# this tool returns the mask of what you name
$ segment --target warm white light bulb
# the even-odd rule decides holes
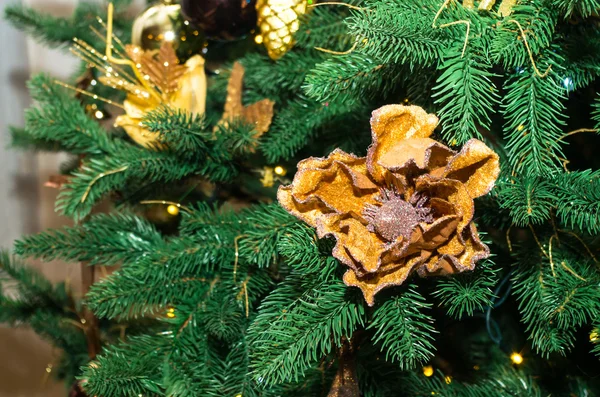
[[[175,38],[175,32],[171,31],[166,31],[164,34],[164,40],[170,42],[172,42]]]

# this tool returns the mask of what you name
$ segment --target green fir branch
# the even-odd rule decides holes
[[[596,0],[551,0],[550,3],[553,7],[560,11],[564,19],[580,16],[586,18],[591,16],[597,13],[600,8],[600,1]]]
[[[212,162],[208,159],[201,159],[198,163],[188,162],[168,152],[154,151],[134,146],[125,146],[107,157],[95,157],[83,162],[80,170],[74,174],[70,182],[63,187],[56,203],[56,210],[64,214],[71,216],[77,221],[88,215],[95,204],[108,193],[123,188],[130,181],[158,182],[165,183],[180,180],[185,177],[194,174],[200,174],[212,180],[225,180],[236,174],[232,164],[220,164]]]
[[[376,331],[372,338],[374,344],[379,344],[386,356],[386,360],[398,363],[401,370],[414,369],[418,364],[426,362],[433,357],[435,349],[432,343],[436,332],[432,325],[434,319],[425,313],[431,307],[413,286],[400,295],[385,302],[379,307],[375,311],[367,329]]]
[[[253,263],[260,267],[267,267],[273,263],[277,263],[279,258],[278,245],[281,240],[294,229],[299,227],[299,222],[278,204],[255,206],[251,210],[244,213],[244,222],[253,226],[246,229],[239,242],[239,249],[240,253],[248,263]]]
[[[441,105],[439,113],[443,137],[453,145],[462,144],[472,138],[482,138],[480,128],[488,132],[491,127],[491,117],[499,100],[497,89],[491,79],[498,76],[490,72],[491,64],[481,55],[481,50],[472,42],[467,48],[466,54],[462,54],[462,43],[457,43],[448,50],[444,59],[439,68],[443,71],[437,80],[437,85],[434,89],[435,104]]]
[[[49,261],[59,259],[72,262],[79,261],[87,262],[91,265],[113,265],[121,263],[135,262],[140,258],[162,247],[163,240],[156,228],[146,220],[131,214],[124,213],[96,214],[85,222],[75,227],[65,227],[61,229],[53,229],[37,234],[24,237],[15,243],[15,252],[23,256],[33,257]]]
[[[160,277],[148,277],[148,272],[135,268],[130,270],[126,268],[113,273],[101,283],[94,284],[86,298],[87,304],[98,317],[128,319],[143,315],[149,315],[158,312],[171,304],[191,300],[209,291],[210,285],[214,278],[202,277],[192,272],[177,279],[172,279]]]
[[[292,51],[275,63],[267,56],[262,54],[252,53],[246,54],[240,61],[246,70],[244,77],[244,82],[245,92],[252,93],[259,100],[265,97],[273,99],[280,106],[289,100],[289,97],[294,95],[298,92],[304,81],[306,74],[317,63],[324,59],[324,55],[316,51]]]
[[[449,37],[449,30],[432,27],[436,11],[439,5],[432,6],[432,2],[415,7],[409,6],[415,2],[389,1],[391,2],[374,2],[370,8],[361,11],[353,12],[353,16],[347,19],[348,29],[353,34],[358,45],[357,51],[384,64],[405,64],[411,67],[420,66],[428,66],[443,58],[443,49]]]
[[[554,239],[554,246],[547,245],[549,251],[542,255],[540,250],[535,251],[535,246],[530,247],[533,251],[525,254],[524,247],[519,252],[519,265],[513,275],[513,293],[519,303],[519,309],[535,350],[545,357],[552,353],[566,354],[574,345],[576,328],[596,318],[600,313],[598,302],[600,290],[597,286],[600,281],[595,265],[588,265],[592,258],[586,258],[579,254],[580,247],[569,248],[569,243],[564,235]],[[532,267],[532,263],[538,264]]]
[[[97,22],[98,17],[106,21],[107,12],[105,6],[84,2],[79,4],[70,18],[55,17],[28,7],[17,5],[8,6],[4,11],[4,18],[16,27],[49,47],[66,47],[72,44],[73,38],[77,38],[88,43],[98,50],[103,51],[105,42],[91,30],[90,26],[101,27]],[[113,1],[116,11],[114,21],[114,28],[121,40],[126,43],[130,41],[131,20],[122,13],[132,0],[118,0]]]
[[[347,9],[340,7],[336,8],[318,7],[306,14],[301,18],[299,31],[295,34],[296,44],[299,47],[310,49],[317,47],[323,48],[335,51],[343,51],[352,46],[352,37],[349,33],[348,28],[344,21],[344,17],[348,14]]]
[[[503,99],[502,110],[505,119],[504,132],[507,142],[506,147],[513,172],[526,172],[532,175],[546,175],[560,168],[562,152],[560,139],[562,135],[561,127],[565,124],[565,108],[563,102],[565,98],[565,90],[559,83],[559,79],[556,70],[560,66],[553,61],[546,63],[538,63],[538,68],[543,71],[546,66],[551,65],[552,69],[546,77],[538,76],[533,69],[527,69],[509,79],[506,85],[506,94]]]
[[[316,65],[307,78],[303,89],[308,96],[318,101],[341,100],[345,97],[368,96],[382,95],[380,93],[390,91],[405,75],[399,72],[399,65],[385,64],[373,57],[356,52],[342,57],[333,57]]]
[[[490,55],[495,63],[499,63],[510,72],[523,73],[531,63],[528,51],[524,43],[520,27],[522,28],[533,57],[537,60],[542,51],[551,45],[559,14],[546,6],[544,0],[535,0],[530,2],[522,2],[515,5],[512,13],[501,21],[490,44]]]
[[[557,207],[556,214],[563,224],[569,227],[584,231],[591,234],[597,234],[600,230],[600,186],[599,171],[585,170],[587,171],[577,171],[557,175],[553,181],[555,196],[556,196],[555,203]]]
[[[514,225],[521,227],[532,225],[538,225],[548,221],[557,202],[553,189],[554,185],[550,180],[530,175],[526,175],[522,177],[502,178],[497,188],[498,200],[501,209],[508,210],[512,219]]]
[[[362,303],[356,303],[345,298],[347,288],[339,279],[331,278],[324,280],[315,279],[307,280],[304,275],[292,274],[271,293],[262,303],[255,321],[248,330],[248,337],[251,342],[251,366],[255,379],[265,386],[269,386],[302,379],[307,371],[318,363],[321,358],[331,353],[335,346],[340,347],[343,338],[349,339],[358,326],[364,324],[364,307]]]
[[[24,131],[31,140],[45,142],[44,146],[55,144],[75,154],[99,154],[111,152],[115,149],[116,144],[111,137],[97,122],[87,115],[77,99],[48,75],[39,74],[32,78],[28,84],[32,97],[38,105],[27,110],[25,114],[26,125]]]
[[[482,312],[487,307],[491,305],[494,295],[492,289],[498,281],[497,271],[492,261],[487,260],[479,263],[473,272],[468,272],[448,277],[442,278],[437,282],[436,289],[433,295],[437,297],[440,301],[441,306],[445,307],[449,316],[460,320],[466,316],[471,316],[478,311]]]
[[[337,118],[343,116],[343,120],[350,126],[356,116],[356,111],[361,108],[361,101],[349,100],[341,102],[330,102],[322,103],[301,97],[294,100],[278,113],[268,133],[264,138],[260,148],[270,164],[291,158],[301,149],[308,144],[310,139],[316,136],[328,123],[332,123]]]
[[[165,350],[169,344],[169,338],[163,335],[150,336],[144,334],[143,336],[131,337],[125,343],[121,342],[110,346],[91,364],[82,368],[81,381],[86,392],[93,395],[118,395],[130,397],[137,397],[141,394],[146,395],[163,395],[162,376],[162,370],[161,365],[164,359]]]

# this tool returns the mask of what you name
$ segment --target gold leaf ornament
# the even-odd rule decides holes
[[[257,43],[264,43],[270,58],[276,60],[283,56],[293,45],[293,34],[298,31],[300,24],[299,17],[307,12],[308,0],[258,0],[256,4],[258,19],[258,23],[261,33],[256,39]]]
[[[373,306],[377,292],[387,287],[401,285],[413,272],[423,276],[455,273],[473,269],[477,261],[489,256],[489,249],[480,239],[474,223],[474,198],[484,195],[492,189],[499,173],[499,156],[480,141],[472,138],[458,153],[430,138],[438,122],[437,117],[416,106],[388,105],[373,112],[371,120],[372,143],[366,157],[358,157],[337,149],[325,158],[310,158],[299,162],[297,172],[291,185],[280,187],[278,197],[280,204],[289,212],[317,229],[318,237],[333,236],[337,242],[332,255],[349,268],[344,276],[344,284],[360,288],[367,303]]]
[[[245,69],[239,62],[235,62],[232,69],[227,88],[227,95],[223,114],[219,124],[227,126],[228,124],[236,119],[240,119],[249,124],[254,126],[254,130],[256,131],[255,138],[258,138],[268,131],[270,125],[274,114],[274,102],[269,99],[264,99],[247,106],[244,106],[242,102],[243,86],[243,78],[245,73]]]

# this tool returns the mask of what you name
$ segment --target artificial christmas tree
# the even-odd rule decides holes
[[[307,13],[296,13],[285,37],[285,50],[275,56],[254,42],[251,30],[222,38],[211,29],[206,46],[200,33],[181,42],[176,55],[165,46],[144,61],[106,64],[136,51],[128,45],[130,24],[120,0],[114,13],[84,5],[67,21],[13,6],[5,12],[10,21],[52,45],[65,45],[73,39],[98,55],[86,85],[58,82],[48,76],[34,76],[29,85],[36,105],[27,111],[25,128],[12,130],[14,147],[65,151],[77,157],[66,168],[56,209],[75,220],[74,226],[23,237],[13,249],[20,256],[85,262],[93,268],[110,267],[115,271],[92,284],[83,304],[98,320],[100,355],[86,355],[87,343],[65,349],[65,358],[83,352],[78,384],[88,396],[148,396],[591,396],[599,394],[600,269],[598,264],[600,192],[595,151],[600,117],[596,78],[600,71],[600,31],[595,0],[468,1],[436,0],[353,1],[349,3],[306,3]],[[85,111],[88,105],[110,109],[116,116],[127,99],[115,88],[114,74],[139,77],[131,95],[149,95],[152,104],[135,113],[135,128],[153,139],[141,142],[126,128],[105,129]],[[54,310],[31,297],[47,295],[52,288],[39,279],[11,270],[11,276],[29,281],[22,301],[42,314]],[[169,100],[181,90],[206,103],[198,112]],[[35,324],[36,317],[11,315],[12,299],[0,300],[2,320]],[[184,79],[182,66],[201,56],[194,73],[206,72],[206,89],[197,78]],[[109,214],[91,214],[98,203],[109,198],[114,206]],[[128,329],[117,339],[102,331],[112,323]],[[256,2],[263,36],[264,3]],[[183,9],[204,9],[187,0]],[[228,33],[232,26],[220,26],[215,31]],[[190,53],[190,48],[205,48],[202,54]],[[166,70],[181,70],[171,79]]]

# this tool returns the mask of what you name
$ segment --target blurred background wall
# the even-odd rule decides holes
[[[13,28],[4,21],[0,21],[0,36],[2,53],[0,57],[0,247],[9,248],[19,236],[66,224],[70,221],[54,213],[54,200],[58,191],[42,186],[51,174],[55,174],[62,159],[62,155],[24,153],[11,150],[7,147],[9,142],[8,125],[23,126],[23,111],[30,103],[25,85],[31,73],[46,72],[58,78],[66,78],[75,70],[76,60],[65,51],[47,49]],[[46,367],[58,358],[59,353],[27,329],[11,329],[0,327],[0,397],[50,397],[67,395],[65,387],[51,379],[45,380]],[[60,16],[69,16],[79,0],[0,0],[2,10],[8,4],[24,4]],[[80,284],[78,264],[54,263],[39,263],[28,261],[53,281],[70,280],[75,287]],[[139,10],[143,0],[136,0],[131,11]],[[85,0],[98,2],[103,0]]]

